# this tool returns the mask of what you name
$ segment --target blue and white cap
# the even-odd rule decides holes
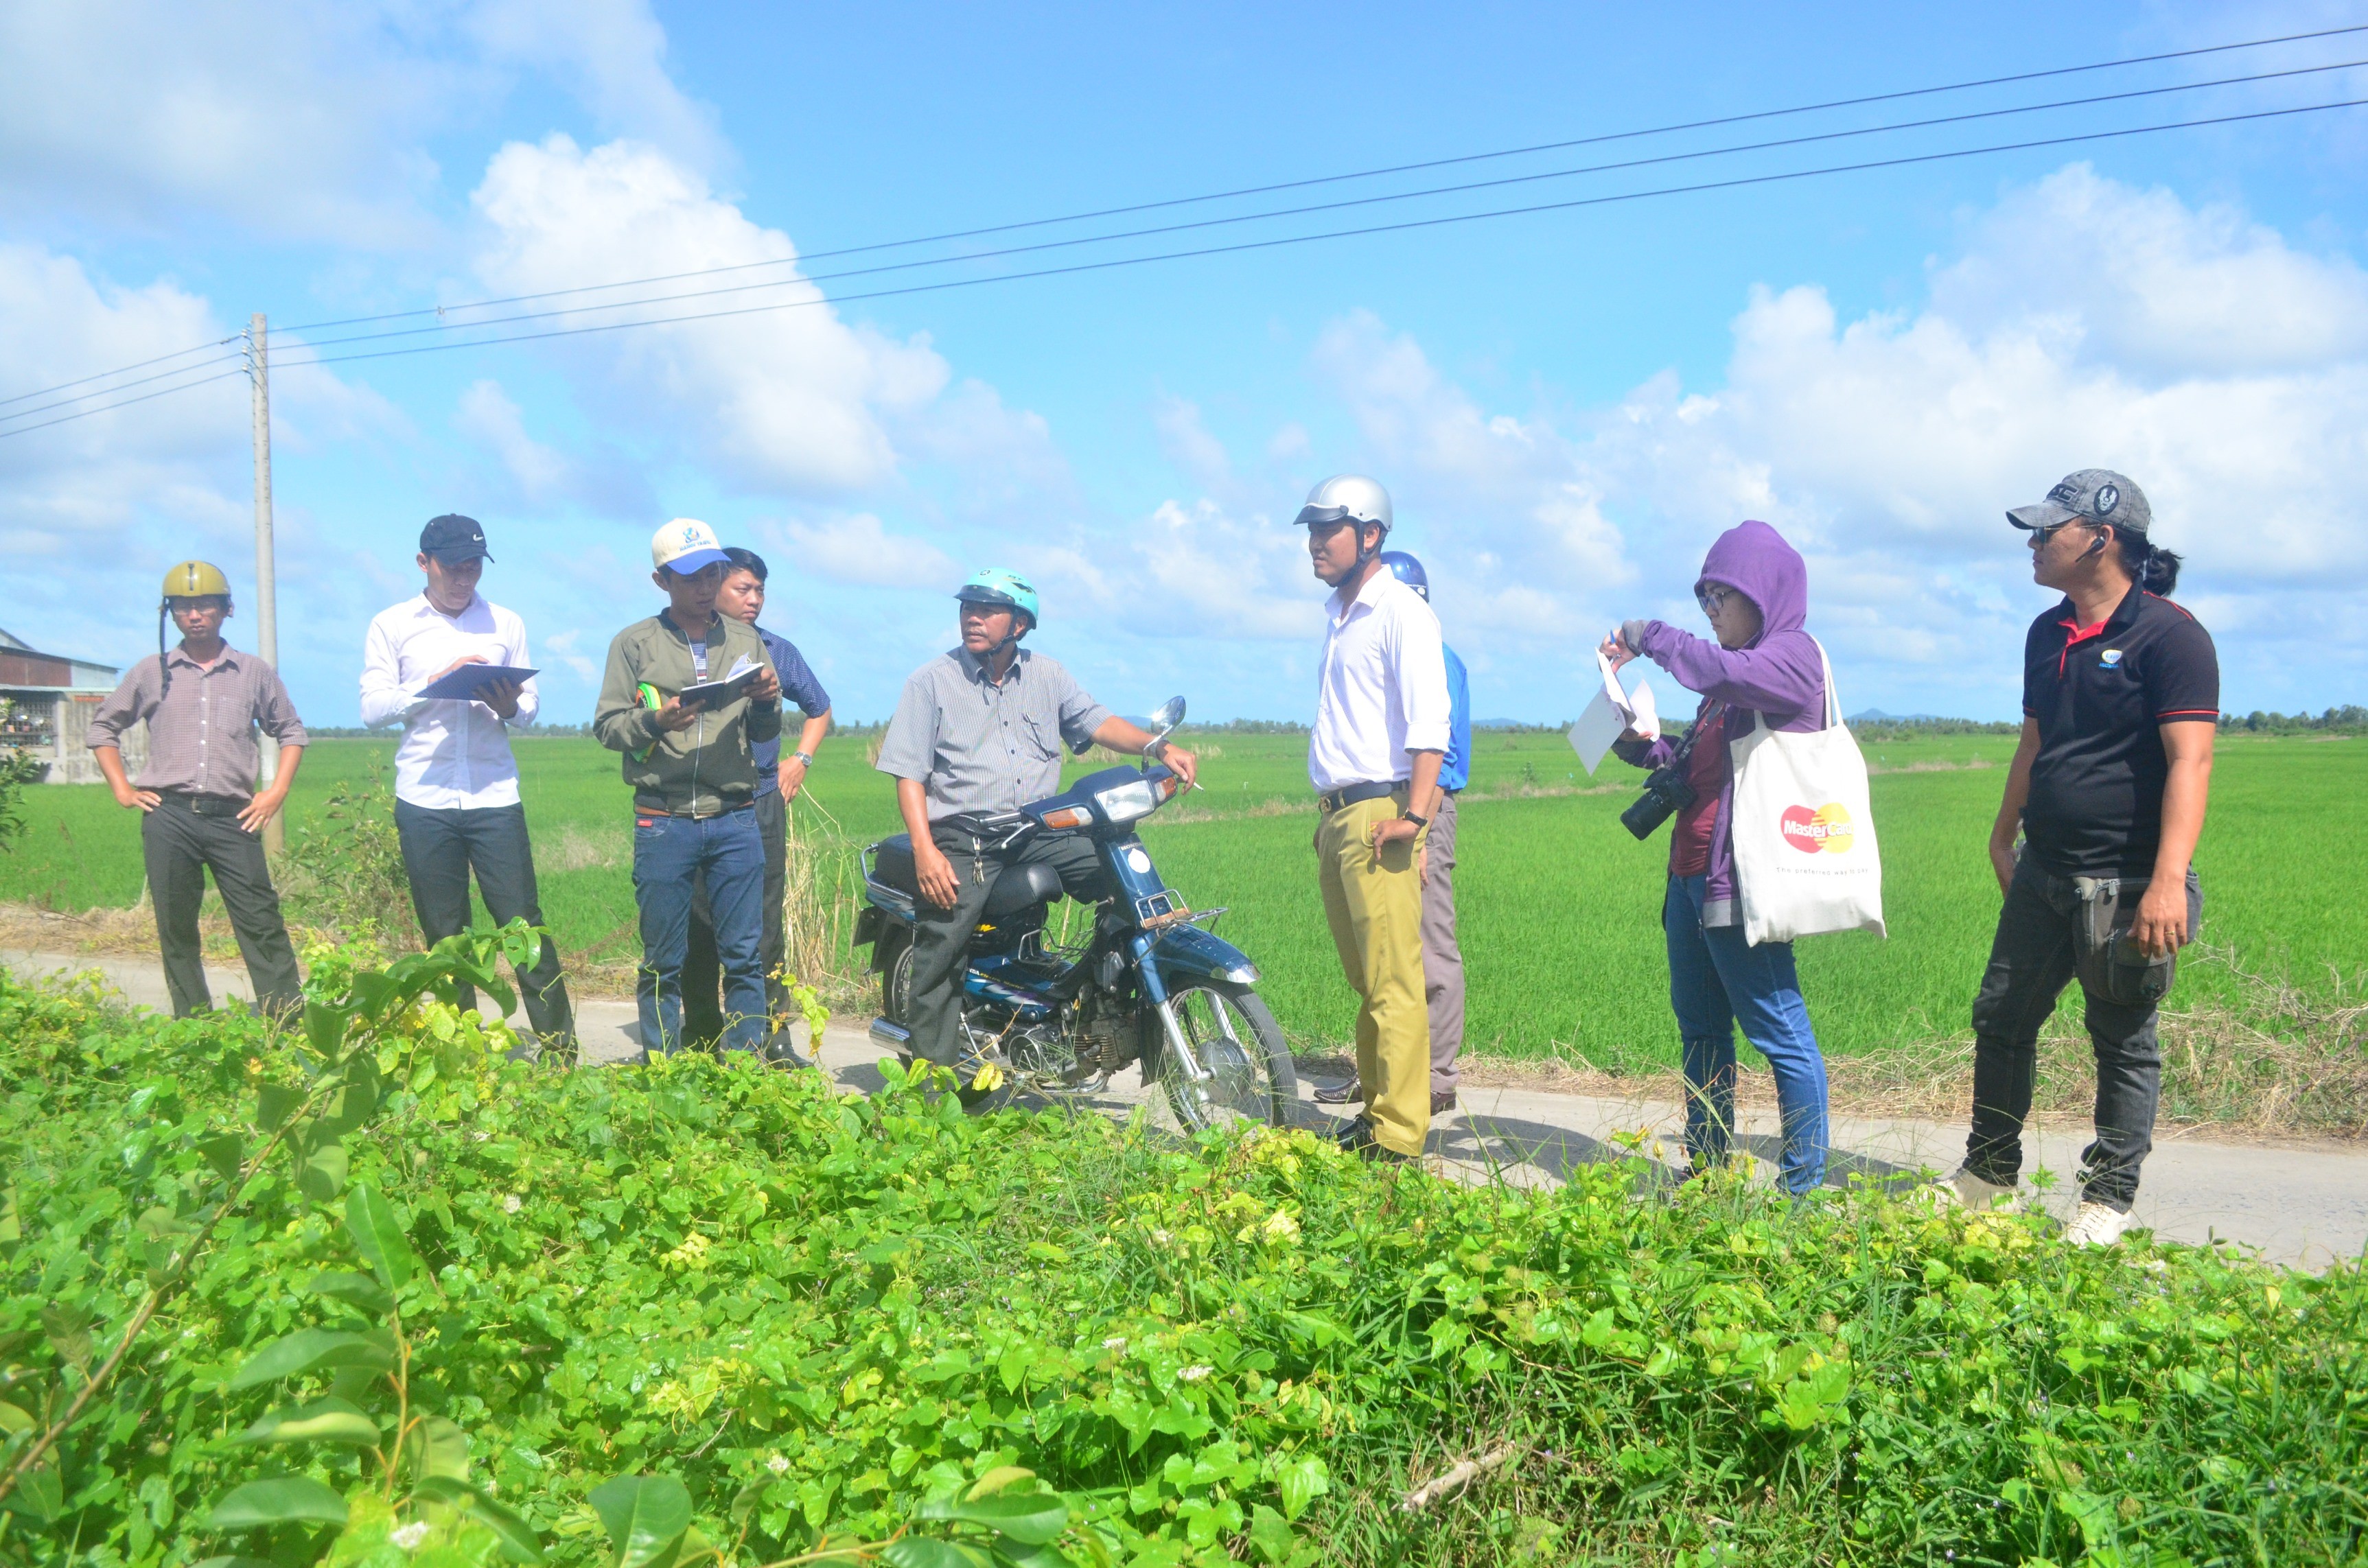
[[[728,559],[714,531],[701,520],[677,517],[655,531],[651,541],[654,567],[669,570],[682,576],[693,575],[709,566],[726,562]]]

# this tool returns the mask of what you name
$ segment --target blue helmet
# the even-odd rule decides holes
[[[1386,551],[1378,558],[1397,578],[1414,590],[1428,603],[1429,598],[1427,574],[1419,561],[1410,553],[1401,551]]]
[[[975,573],[958,589],[955,597],[962,602],[1009,608],[1027,618],[1027,624],[1032,628],[1039,620],[1039,601],[1035,589],[1027,579],[1008,569],[990,567]]]

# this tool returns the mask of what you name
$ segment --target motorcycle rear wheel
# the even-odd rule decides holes
[[[911,978],[914,942],[908,932],[894,928],[879,937],[876,956],[881,980],[881,1015],[891,1022],[905,1027],[910,1024]]]
[[[1209,1077],[1197,1082],[1189,1077],[1156,1017],[1145,1021],[1159,1036],[1157,1081],[1171,1110],[1185,1131],[1251,1123],[1282,1127],[1298,1095],[1295,1066],[1284,1036],[1267,1006],[1247,985],[1211,979],[1177,986],[1169,992],[1181,1030]]]

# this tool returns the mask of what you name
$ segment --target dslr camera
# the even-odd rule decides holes
[[[1691,747],[1688,745],[1669,762],[1652,771],[1645,780],[1643,795],[1621,813],[1622,825],[1639,841],[1646,840],[1674,813],[1693,804],[1699,796],[1687,778]]]

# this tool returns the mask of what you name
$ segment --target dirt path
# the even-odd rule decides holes
[[[2331,1143],[2212,1142],[2194,1136],[2164,1135],[2147,1160],[2135,1218],[2166,1238],[2186,1243],[2234,1242],[2272,1261],[2312,1269],[2360,1256],[2368,1243],[2368,1150]],[[1432,1152],[1447,1173],[1475,1180],[1494,1175],[1524,1185],[1553,1183],[1576,1164],[1626,1157],[1631,1147],[1667,1165],[1682,1165],[1681,1108],[1675,1101],[1571,1095],[1521,1087],[1467,1087],[1459,1109],[1433,1124]],[[1964,1145],[1963,1127],[1917,1119],[1846,1117],[1834,1120],[1830,1179],[1910,1180],[1918,1169],[1952,1170]],[[166,1004],[162,978],[153,960],[84,957],[0,949],[0,962],[26,976],[96,970],[132,1005],[160,1008]],[[626,1001],[587,1000],[579,1004],[579,1030],[587,1062],[624,1061],[638,1050],[634,1008]],[[828,1027],[821,1053],[825,1070],[851,1091],[871,1091],[882,1084],[876,1064],[884,1053],[865,1033],[868,1018]],[[2060,1218],[2072,1208],[2082,1133],[2043,1126],[2030,1141],[2037,1164],[2055,1179],[2041,1201]],[[1778,1146],[1774,1110],[1747,1108],[1740,1113],[1739,1143],[1770,1163]],[[1120,1115],[1146,1101],[1142,1090],[1121,1086],[1088,1104]],[[216,996],[251,996],[244,971],[209,969]],[[1302,1113],[1310,1127],[1332,1123],[1302,1085]]]

